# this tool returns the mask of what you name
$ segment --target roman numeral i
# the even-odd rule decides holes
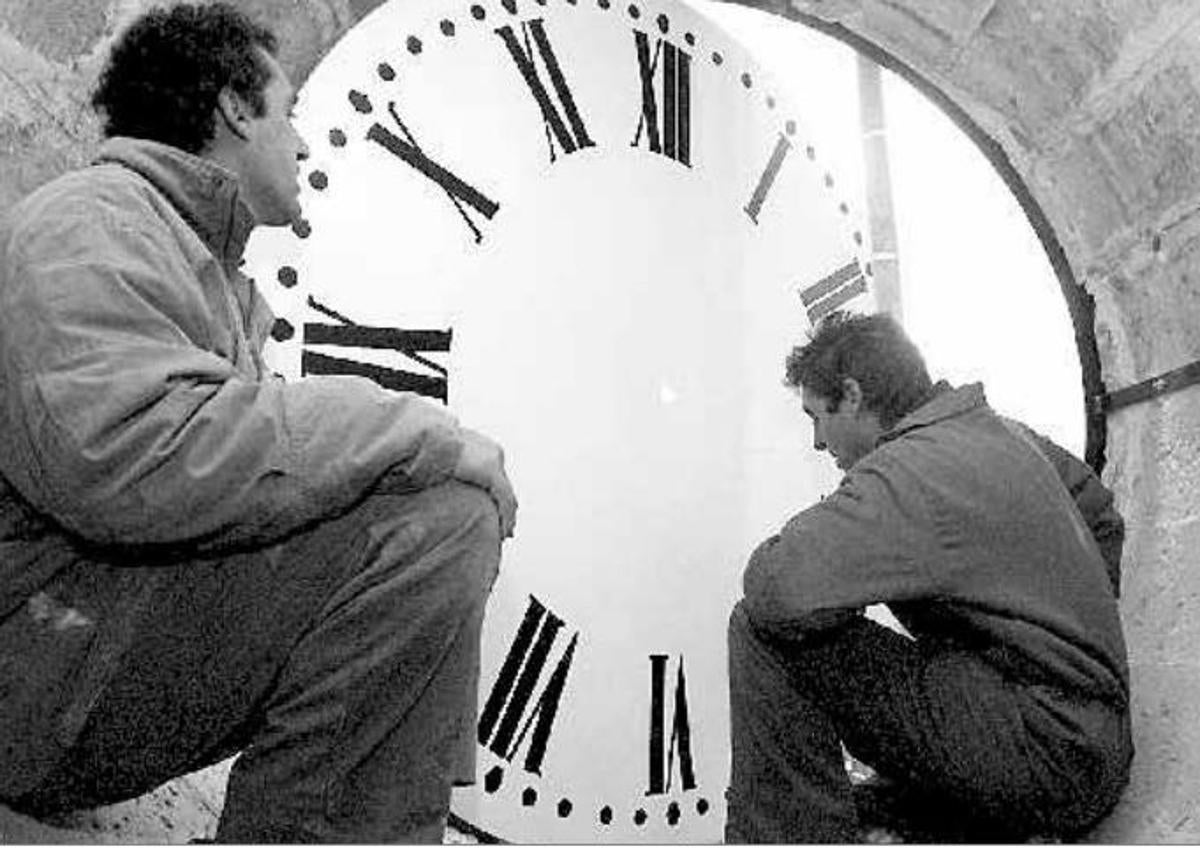
[[[470,208],[490,221],[499,209],[499,204],[426,155],[416,139],[398,113],[394,103],[389,103],[388,109],[401,134],[399,135],[376,121],[368,130],[367,138],[415,169],[442,189],[472,233],[476,243],[482,242],[483,234],[466,207]],[[369,102],[362,93],[354,92],[351,98],[357,108],[362,112],[370,109]]]

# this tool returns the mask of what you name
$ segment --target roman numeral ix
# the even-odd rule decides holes
[[[565,623],[531,595],[525,614],[478,720],[478,742],[510,763],[532,727],[532,736],[523,764],[525,770],[539,775],[580,634],[576,631],[536,699],[534,692],[557,637]]]
[[[450,352],[452,330],[414,330],[357,325],[309,295],[308,306],[335,320],[337,324],[304,323],[301,375],[362,375],[389,389],[415,393],[440,400],[444,403],[448,401],[448,384],[446,368],[422,356],[421,352]],[[348,358],[332,356],[309,350],[311,345],[329,345],[346,347],[393,350],[433,371],[435,376],[388,368]]]
[[[631,147],[637,147],[644,136],[651,152],[660,154],[690,167],[691,163],[690,129],[691,125],[690,73],[691,61],[690,55],[664,39],[658,38],[651,52],[649,37],[645,32],[634,30],[642,94],[642,112]],[[654,76],[661,67],[661,104]]]
[[[558,60],[545,31],[542,18],[521,23],[523,39],[519,39],[512,26],[507,25],[494,30],[503,41],[541,112],[552,162],[556,161],[555,141],[567,155],[594,145],[579,112]],[[556,105],[539,74],[534,56],[535,44],[558,101]]]

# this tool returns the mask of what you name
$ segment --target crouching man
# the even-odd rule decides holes
[[[1123,529],[1109,493],[1085,465],[1054,444],[989,409],[981,385],[932,385],[920,354],[889,316],[831,315],[787,360],[787,383],[798,390],[814,428],[816,450],[829,451],[845,474],[836,492],[796,516],[752,554],[729,626],[732,771],[726,839],[731,842],[849,842],[860,840],[860,807],[881,795],[854,795],[844,766],[842,746],[885,778],[893,818],[919,825],[925,841],[1020,841],[1038,835],[1077,836],[1110,811],[1125,785],[1132,753],[1127,662],[1116,600]],[[864,618],[864,606],[885,602],[911,637]]]
[[[298,168],[308,151],[291,123],[294,89],[276,58],[275,37],[225,3],[195,3],[150,11],[118,39],[95,96],[108,136],[93,165],[48,184],[13,209],[0,230],[0,610],[0,801],[35,816],[115,802],[237,753],[216,838],[233,842],[439,842],[453,783],[470,779],[481,618],[517,508],[497,444],[458,425],[443,408],[410,394],[392,393],[358,377],[323,377],[284,382],[268,370],[260,352],[274,318],[255,287],[237,268],[253,227],[286,225],[299,218]]]

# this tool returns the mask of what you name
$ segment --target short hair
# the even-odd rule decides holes
[[[271,71],[262,58],[259,48],[274,56],[278,47],[275,35],[226,2],[178,4],[170,8],[155,8],[136,20],[116,41],[92,98],[92,106],[103,116],[105,137],[130,136],[164,143],[194,154],[202,152],[214,137],[218,95],[226,86],[245,100],[257,117],[265,112],[264,88],[271,78]]]
[[[886,314],[859,315],[836,310],[822,320],[810,333],[808,344],[794,347],[786,359],[786,384],[796,389],[805,388],[837,405],[843,398],[844,378],[854,378],[862,389],[865,409],[878,415],[882,426],[889,429],[924,401],[933,388],[923,357],[895,319]]]

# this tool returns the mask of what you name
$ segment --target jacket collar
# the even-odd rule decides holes
[[[124,137],[112,137],[102,145],[95,163],[117,163],[134,171],[154,185],[170,202],[201,238],[227,270],[239,266],[247,240],[256,223],[253,215],[241,196],[238,179],[232,172],[206,159],[154,141]]]
[[[981,407],[987,407],[987,401],[982,383],[974,383],[955,388],[945,381],[939,381],[932,389],[929,397],[914,410],[904,417],[890,429],[880,436],[877,445],[897,438],[908,432],[960,415]]]

